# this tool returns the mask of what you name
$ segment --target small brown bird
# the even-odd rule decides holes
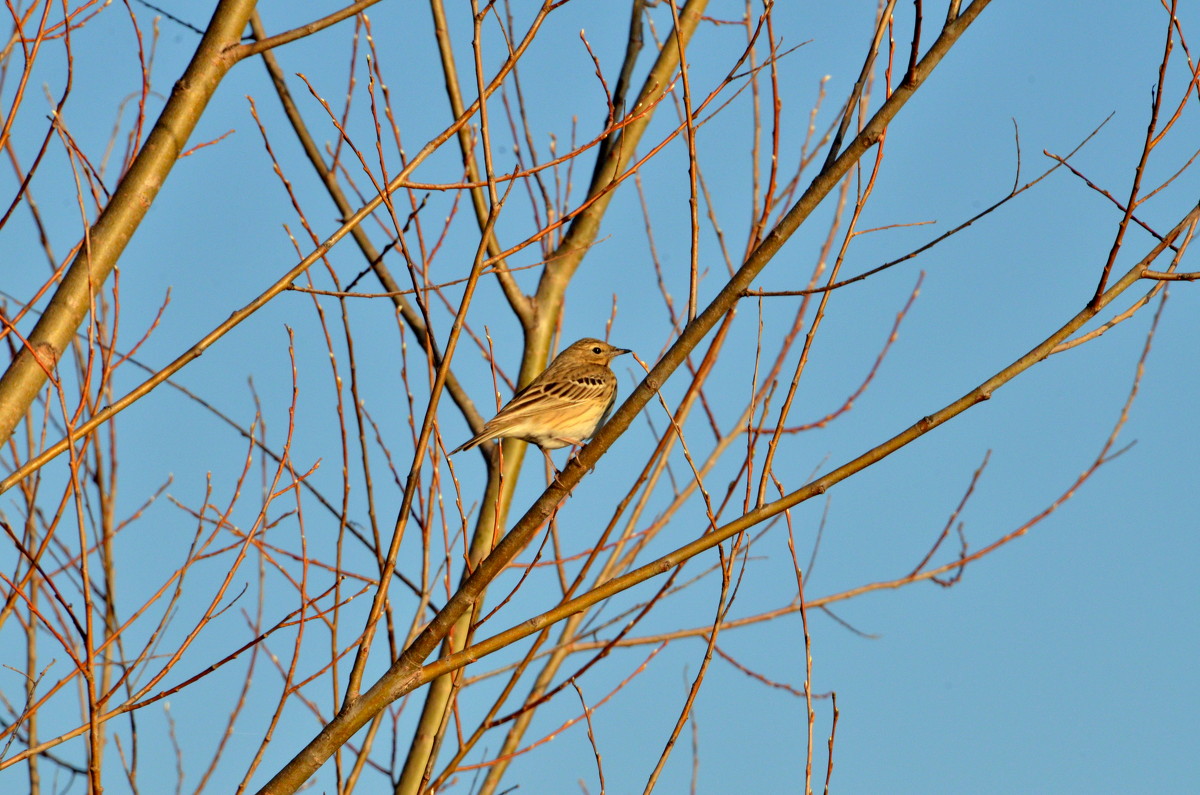
[[[548,456],[547,450],[584,443],[606,419],[614,404],[618,381],[608,365],[613,358],[630,352],[594,338],[583,338],[564,349],[543,372],[517,393],[482,429],[480,433],[451,451],[451,455],[496,438],[517,438],[536,445]]]

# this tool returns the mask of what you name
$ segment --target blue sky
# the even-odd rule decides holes
[[[1173,285],[1119,446],[1137,441],[1031,532],[969,568],[953,589],[927,583],[869,594],[835,606],[809,616],[815,693],[838,693],[833,792],[1184,792],[1196,778],[1200,605],[1193,571],[1200,556],[1195,353],[1200,305],[1192,284]],[[843,267],[849,276],[906,253],[1004,196],[1015,179],[1014,120],[1020,132],[1022,181],[1031,180],[1111,117],[1072,163],[1124,201],[1145,132],[1167,18],[1158,3],[1030,4],[995,1],[890,127],[879,181],[860,228],[913,224],[857,237]],[[870,388],[836,424],[787,439],[775,468],[790,489],[843,463],[972,389],[1058,328],[1089,299],[1121,215],[1109,201],[1064,170],[916,260],[834,294],[791,415],[804,423],[836,409],[861,382],[923,271],[921,291]],[[1155,305],[1100,338],[1037,365],[979,406],[792,513],[800,560],[806,563],[824,513],[820,550],[805,590],[811,598],[907,574],[941,530],[989,450],[989,464],[960,518],[973,551],[1022,525],[1058,498],[1101,450],[1131,387]],[[137,340],[170,289],[171,303],[138,359],[161,367],[272,282],[298,260],[281,226],[301,229],[265,154],[245,97],[252,97],[319,237],[336,230],[336,213],[290,137],[261,65],[248,60],[231,71],[197,128],[193,143],[236,132],[179,163],[121,261],[122,341]],[[341,466],[328,355],[310,298],[286,292],[186,368],[178,380],[244,424],[253,418],[252,378],[272,443],[282,444],[292,386],[285,326],[294,329],[300,394],[293,457],[326,494],[340,495]],[[755,681],[717,658],[695,707],[699,792],[795,792],[803,778],[805,702]],[[119,514],[131,513],[170,476],[169,495],[198,506],[211,471],[215,505],[229,502],[246,442],[179,394],[163,387],[121,415]],[[657,291],[635,187],[623,186],[568,295],[563,337],[601,336],[618,294],[611,340],[651,363],[673,338]],[[537,145],[592,137],[604,117],[582,29],[613,84],[628,20],[602,2],[574,0],[554,13],[520,73]],[[822,77],[830,76],[817,126],[823,129],[857,75],[874,3],[780,6],[775,31],[785,48],[804,43],[781,62],[784,170],[793,166]],[[593,717],[610,793],[641,790],[704,655],[702,640],[675,642]],[[422,5],[383,2],[369,12],[408,153],[450,121]],[[110,7],[77,36],[75,84],[64,118],[88,153],[99,158],[114,123],[113,105],[138,87],[129,17]],[[385,300],[351,302],[363,399],[404,472],[411,455],[396,322]],[[747,93],[699,131],[697,150],[734,257],[744,246],[749,188]],[[164,497],[118,538],[122,600],[137,605],[185,553],[196,521]],[[635,424],[560,510],[564,553],[587,549],[653,446],[643,424]],[[678,141],[642,171],[669,289],[678,301],[685,295],[689,243],[686,153]],[[578,725],[512,765],[507,781],[527,792],[599,791],[585,727]],[[802,685],[804,652],[796,615],[720,635],[720,648],[770,680]],[[782,522],[755,543],[732,614],[738,618],[787,603],[796,591]],[[234,664],[170,700],[187,747],[213,749],[246,668]],[[353,27],[346,23],[278,51],[285,73],[303,72],[326,97],[344,95]],[[744,301],[708,396],[720,418],[735,418],[749,389],[758,304]],[[828,200],[755,282],[766,289],[793,289],[807,279],[833,213]],[[33,185],[59,257],[76,241],[79,221],[60,148]],[[24,297],[45,278],[45,258],[24,212],[2,231],[3,290]],[[277,695],[278,678],[261,662],[261,686],[209,791],[229,791],[239,781]],[[745,39],[740,28],[704,24],[693,47],[692,91],[705,94],[725,75]],[[635,635],[710,623],[718,586],[712,576],[665,603]],[[469,314],[474,329],[489,329],[513,375],[520,332],[493,282],[484,282]],[[196,42],[194,34],[164,20],[147,112],[156,113]],[[430,271],[441,282],[465,275],[479,237],[464,203]],[[1156,185],[1184,164],[1199,139],[1192,105],[1148,164],[1146,184]],[[1160,233],[1195,206],[1196,174],[1188,170],[1138,213]],[[298,708],[278,730],[254,782],[259,785],[320,727]],[[200,640],[187,672],[201,669],[250,637],[236,608]],[[558,580],[544,571],[488,625],[498,631],[548,607]],[[579,682],[592,703],[619,684],[650,652],[621,649]],[[491,372],[476,351],[462,347],[456,370],[482,409],[492,405]],[[662,554],[704,532],[703,505],[684,508],[651,549]],[[726,270],[709,227],[701,234],[702,303],[717,293]],[[388,528],[402,493],[374,447],[378,513]],[[686,792],[692,772],[688,728],[657,791]],[[13,129],[25,165],[46,121],[35,99]],[[335,523],[309,503],[304,530],[314,549],[331,556]],[[765,351],[773,350],[797,298],[764,301]],[[530,740],[579,712],[571,690],[537,716]],[[477,501],[483,466],[471,455],[454,459],[467,505]],[[364,267],[359,251],[343,241],[328,258],[344,284]],[[831,702],[816,700],[815,768],[823,780]],[[335,135],[298,77],[290,83],[320,141]],[[268,30],[281,30],[329,9],[263,8]],[[456,147],[423,165],[415,179],[456,180]],[[352,135],[371,142],[361,51]],[[540,456],[530,456],[513,518],[540,493]],[[61,51],[52,50],[30,84],[61,90]],[[500,234],[511,245],[532,230],[523,205],[507,212]],[[1123,272],[1154,243],[1133,227],[1115,272]],[[265,597],[268,622],[292,609],[295,595],[283,585]],[[442,430],[450,447],[466,438],[466,425],[443,400]],[[432,229],[453,209],[451,193],[432,195],[424,216]],[[252,522],[261,488],[254,474],[233,520]],[[66,702],[44,718],[43,737],[79,720]],[[467,15],[452,18],[462,71],[469,68]],[[173,780],[173,758],[147,759],[143,780]],[[654,593],[655,580],[616,598],[606,617]],[[1177,47],[1167,103],[1178,101],[1187,73]],[[194,572],[196,593],[209,594],[221,560]],[[632,391],[641,368],[618,359],[622,397]],[[896,46],[905,53],[912,5],[902,3]],[[645,141],[663,136],[675,111],[664,105]],[[706,485],[722,495],[736,470],[718,467]],[[586,154],[573,172],[574,196],[582,192],[591,161]],[[108,791],[126,791],[114,755],[108,764]],[[710,17],[736,18],[740,3],[711,3]],[[124,369],[115,380],[118,395],[137,384],[141,374]],[[194,788],[208,752],[197,750],[186,780]],[[672,407],[686,385],[679,375],[662,392]],[[686,430],[703,450],[705,424],[696,416]],[[400,718],[399,743],[410,735],[415,703]],[[0,673],[0,691],[19,693],[21,678]],[[944,7],[926,7],[927,44]],[[369,773],[359,791],[382,791],[384,777]],[[335,788],[329,765],[315,779],[319,792]],[[444,341],[451,316],[438,308],[433,320]],[[160,710],[145,711],[148,731],[165,727]],[[188,603],[172,631],[181,633],[196,614]],[[498,170],[512,169],[510,149],[497,146]],[[716,562],[712,554],[685,569],[685,579]],[[483,707],[473,700],[462,707],[467,727]],[[365,499],[356,489],[351,512],[363,522]],[[664,412],[654,402],[645,410],[660,430]],[[0,569],[16,566],[9,547],[1,549]],[[685,462],[675,453],[674,477],[687,478]],[[133,7],[148,34],[152,11]],[[656,493],[644,523],[667,503]],[[185,3],[170,10],[202,25]],[[335,334],[339,307],[324,299]],[[0,188],[15,189],[11,170],[2,171]],[[652,11],[661,35],[670,13]],[[328,689],[310,694],[329,711]],[[254,583],[254,562],[235,581]],[[532,248],[511,264],[536,263]],[[516,277],[531,290],[537,270]],[[489,64],[503,54],[491,37]]]

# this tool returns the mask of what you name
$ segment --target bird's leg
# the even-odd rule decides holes
[[[562,472],[555,465],[550,455],[549,451],[539,446],[539,448],[543,454],[551,470],[554,474],[552,480],[551,479],[552,484],[561,486],[563,485],[560,479]],[[569,497],[573,490],[568,490],[568,495]],[[579,448],[576,446],[576,451],[571,454],[574,455]],[[567,461],[570,462],[570,456]]]
[[[547,463],[552,471],[555,473],[555,479],[556,481],[560,472],[554,462],[548,450],[539,445],[538,448],[545,458]]]

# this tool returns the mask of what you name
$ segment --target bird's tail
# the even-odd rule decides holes
[[[470,439],[449,452],[448,455],[454,455],[462,451],[473,448],[484,442],[495,437],[488,433],[483,433]]]

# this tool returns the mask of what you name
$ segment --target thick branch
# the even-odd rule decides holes
[[[99,217],[87,233],[84,244],[28,339],[27,343],[0,379],[0,440],[7,440],[57,365],[58,359],[91,309],[93,297],[100,290],[161,189],[214,92],[235,60],[228,56],[229,48],[239,41],[256,0],[221,0],[184,74],[180,78],[148,138]]]

